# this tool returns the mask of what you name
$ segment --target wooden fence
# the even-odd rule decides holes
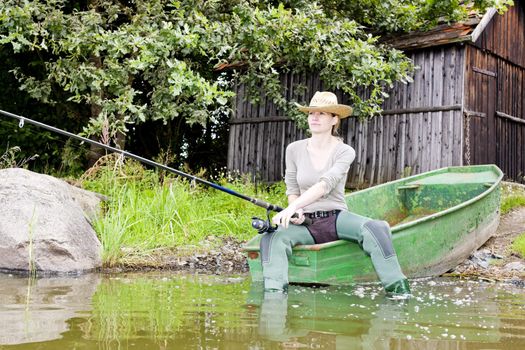
[[[464,47],[452,45],[408,53],[418,67],[422,67],[416,72],[413,84],[396,83],[384,105],[384,114],[363,122],[351,117],[343,121],[341,133],[344,140],[356,150],[356,160],[349,171],[349,186],[363,186],[385,182],[406,175],[413,174],[445,166],[462,164],[463,111],[462,107],[464,60]],[[263,98],[257,106],[246,101],[243,85],[237,88],[236,117],[231,121],[228,168],[251,174],[264,181],[271,182],[281,180],[284,174],[284,151],[287,144],[305,137],[305,132],[300,130],[269,102]],[[315,91],[323,89],[323,84],[314,74],[297,76],[289,73],[282,75],[282,83],[288,98],[303,102],[308,101]],[[300,82],[306,86],[306,92],[296,91],[295,87]],[[341,102],[347,103],[346,97],[336,91]]]

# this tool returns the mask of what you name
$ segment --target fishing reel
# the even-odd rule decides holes
[[[257,217],[252,217],[252,223],[251,223],[253,228],[257,229],[257,230],[259,234],[270,233],[275,232],[277,229],[277,225],[272,225],[270,219],[270,210],[267,210],[267,219],[265,220],[261,219]]]

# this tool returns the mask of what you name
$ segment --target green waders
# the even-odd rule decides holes
[[[341,211],[338,215],[336,223],[337,235],[341,239],[359,243],[363,250],[370,256],[377,275],[387,292],[398,293],[410,293],[406,277],[402,272],[392,244],[390,226],[384,221],[374,220],[346,211]],[[261,240],[261,256],[263,269],[264,287],[268,290],[286,290],[288,283],[288,259],[291,255],[293,246],[300,244],[307,245],[315,244],[314,240],[306,227],[301,225],[291,225],[286,229],[280,228],[272,233],[266,233]]]

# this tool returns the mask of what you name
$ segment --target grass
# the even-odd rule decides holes
[[[505,215],[513,209],[519,207],[525,206],[525,188],[516,184],[505,182],[502,187],[502,197],[500,209],[501,209],[501,215]]]
[[[513,242],[511,248],[514,253],[518,254],[521,258],[525,259],[525,232],[524,232],[518,236]]]
[[[252,237],[256,232],[251,226],[251,216],[265,217],[265,210],[239,198],[211,188],[193,184],[179,177],[161,176],[154,171],[146,170],[135,162],[127,160],[125,164],[103,166],[93,173],[83,183],[85,188],[106,195],[109,199],[104,205],[104,215],[95,221],[94,226],[103,247],[103,265],[109,267],[121,264],[132,255],[143,256],[159,248],[172,248],[193,246],[197,248],[211,236],[232,237],[238,240],[245,240]],[[225,174],[222,178],[216,179],[219,184],[240,193],[282,206],[286,199],[283,183],[267,188],[254,185],[249,179],[240,177],[234,178]]]

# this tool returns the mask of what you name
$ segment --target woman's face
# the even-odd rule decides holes
[[[308,115],[308,121],[309,127],[312,133],[312,134],[327,133],[331,133],[333,127],[337,122],[337,118],[332,113],[322,112],[310,112]]]

